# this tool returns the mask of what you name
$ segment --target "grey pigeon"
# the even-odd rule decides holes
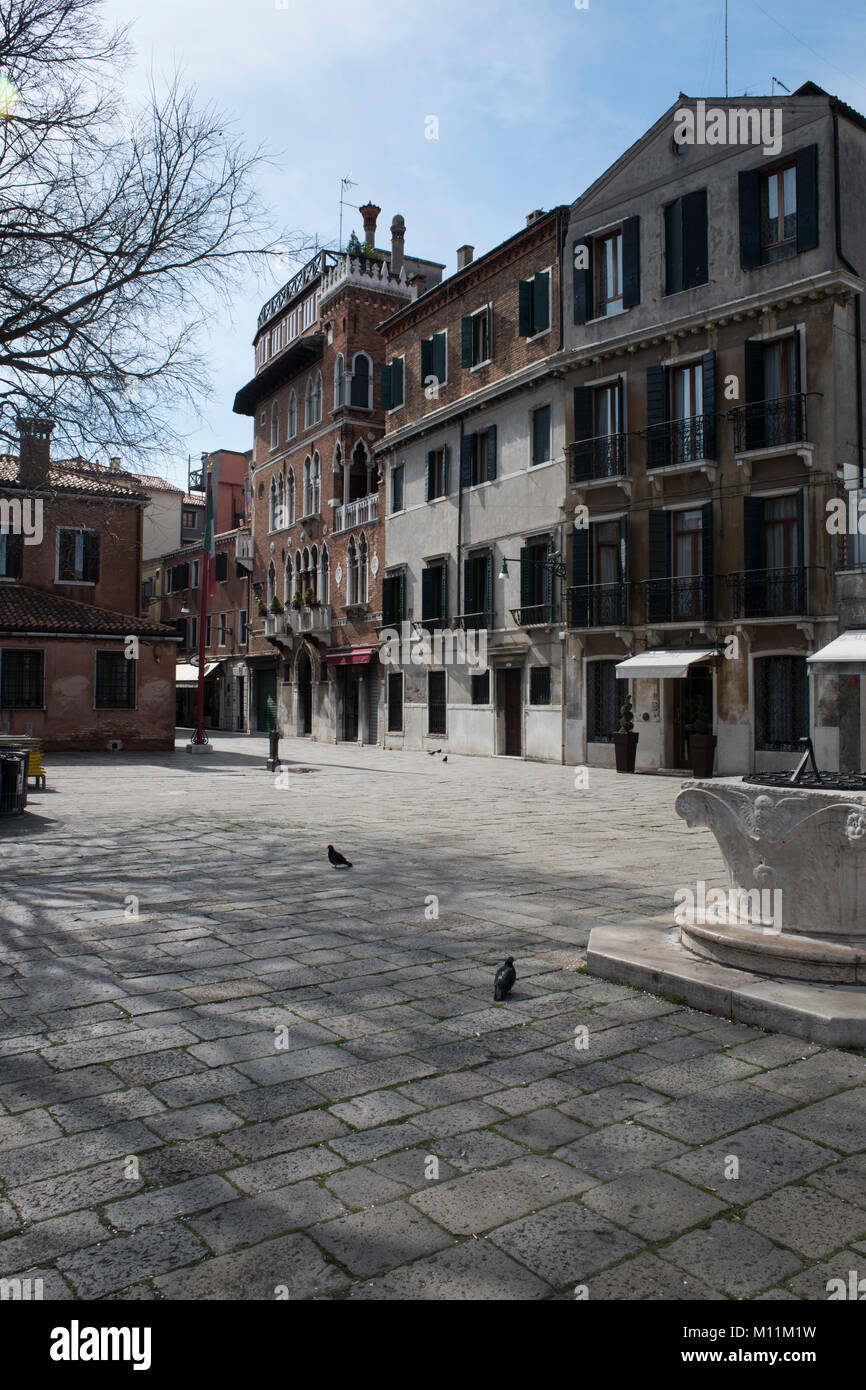
[[[513,987],[517,978],[512,957],[508,957],[497,971],[494,980],[494,1001],[499,1002],[504,1000]]]
[[[336,868],[342,867],[351,868],[352,864],[338,851],[330,843],[328,846],[328,857],[331,864]]]

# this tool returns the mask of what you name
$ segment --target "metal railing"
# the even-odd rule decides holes
[[[645,616],[648,623],[673,623],[714,618],[714,576],[685,576],[660,578],[642,582],[645,602]]]
[[[808,568],[803,566],[739,572],[728,574],[726,580],[731,596],[731,617],[736,618],[774,617],[784,615],[805,615],[808,610]]]
[[[558,621],[559,604],[552,602],[544,602],[509,610],[516,625],[525,627],[549,625]]]
[[[780,446],[807,440],[806,393],[800,393],[775,399],[748,403],[731,411],[730,416],[734,426],[735,440],[735,450],[740,452]]]
[[[567,445],[570,465],[570,479],[572,483],[625,476],[627,471],[627,437],[623,432],[574,442]]]
[[[493,626],[493,611],[484,611],[482,612],[466,613],[455,616],[455,622],[466,630],[479,629],[491,629]]]
[[[577,629],[614,626],[627,626],[629,622],[629,584],[624,582],[569,587],[568,591],[570,603],[570,626]]]
[[[664,421],[646,427],[641,433],[646,442],[647,454],[646,467],[650,469],[694,462],[715,457],[716,415],[700,415],[691,417]]]

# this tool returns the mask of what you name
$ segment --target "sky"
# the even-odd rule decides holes
[[[202,103],[216,102],[248,147],[264,146],[269,157],[258,173],[258,190],[272,220],[274,238],[288,227],[323,245],[338,247],[341,179],[354,180],[345,197],[357,206],[371,200],[381,207],[377,243],[388,247],[390,221],[397,211],[406,218],[406,252],[456,267],[456,248],[469,242],[480,255],[522,227],[529,211],[572,202],[683,93],[693,98],[725,94],[724,0],[340,0],[147,0],[105,0],[106,18],[129,25],[137,60],[126,72],[127,96],[133,107],[146,91],[148,71],[158,77],[179,69]],[[774,77],[792,91],[809,79],[866,113],[866,11],[861,0],[728,0],[729,94],[769,95]],[[185,483],[188,458],[217,447],[249,449],[253,422],[232,412],[233,395],[253,374],[252,340],[259,308],[295,271],[292,265],[260,280],[251,277],[228,305],[215,305],[205,344],[213,390],[198,414],[177,420],[186,452],[164,460],[162,475]],[[363,227],[355,207],[344,209],[343,240]]]

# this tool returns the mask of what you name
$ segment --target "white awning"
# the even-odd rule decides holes
[[[199,668],[197,664],[178,663],[176,667],[176,688],[194,688],[198,686]],[[205,664],[204,673],[206,678],[220,663],[214,662]]]
[[[617,679],[642,678],[678,678],[685,677],[690,666],[717,655],[717,647],[706,648],[664,648],[646,651],[618,663],[616,667],[616,675]]]
[[[860,675],[866,673],[866,629],[855,629],[847,631],[806,659],[809,669],[825,674],[846,675]]]

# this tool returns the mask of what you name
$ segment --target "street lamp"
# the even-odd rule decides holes
[[[558,578],[563,579],[567,577],[567,571],[565,563],[559,556],[558,552],[550,551],[544,559],[530,561],[534,566],[543,568],[548,570]],[[523,562],[512,557],[503,557],[500,571],[498,575],[499,581],[509,578],[508,563],[519,564]]]

